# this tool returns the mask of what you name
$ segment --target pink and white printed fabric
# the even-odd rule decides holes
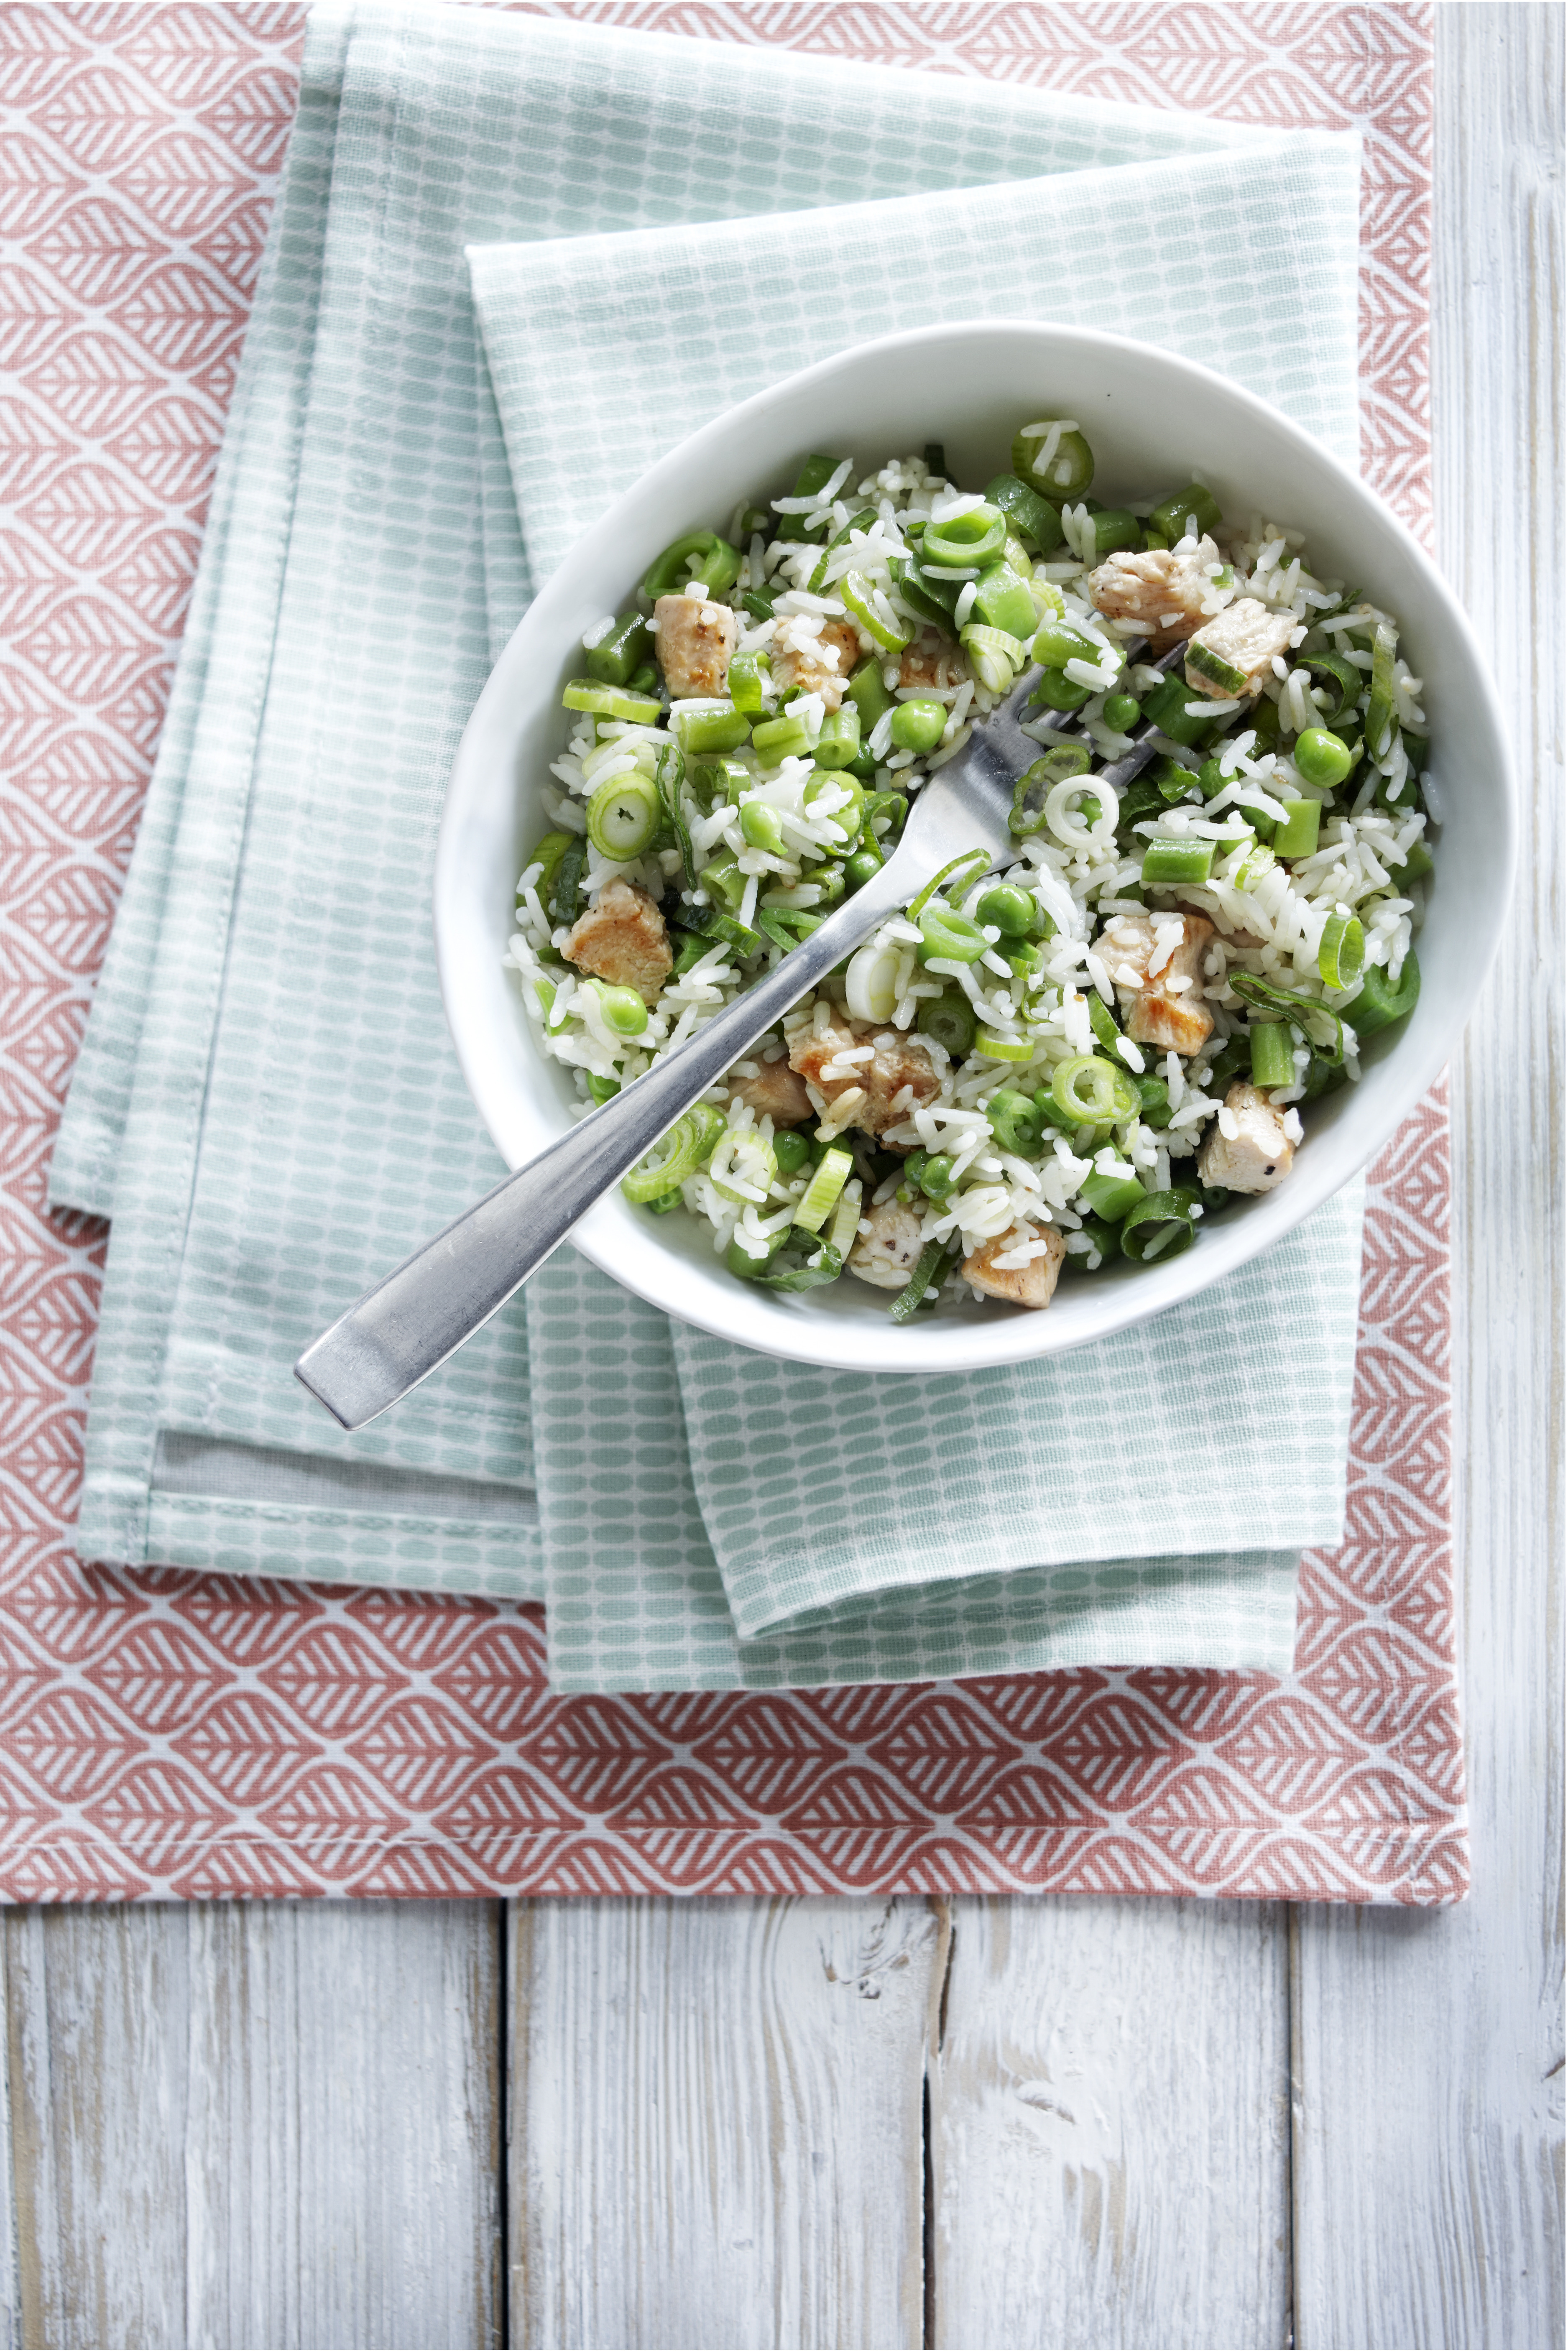
[[[45,1208],[47,1157],[156,743],[279,160],[292,118],[303,10],[296,5],[46,6],[21,0],[0,13],[0,1898],[1052,1889],[1443,1904],[1469,1882],[1448,1538],[1448,1134],[1440,1092],[1410,1121],[1375,1169],[1368,1204],[1346,1545],[1304,1562],[1296,1670],[1284,1683],[1218,1673],[1096,1671],[810,1694],[558,1699],[545,1689],[539,1612],[480,1602],[79,1565],[70,1535],[102,1249],[102,1229]],[[1416,530],[1430,535],[1426,359],[1433,11],[1426,5],[946,5],[752,6],[586,0],[534,13],[989,78],[1284,126],[1359,127],[1365,145],[1362,295],[1364,469]]]

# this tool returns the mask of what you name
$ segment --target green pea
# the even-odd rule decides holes
[[[955,1187],[955,1162],[946,1154],[936,1154],[928,1157],[917,1179],[920,1190],[935,1204],[946,1198]]]
[[[900,704],[892,716],[890,731],[893,744],[920,754],[934,749],[940,739],[948,716],[946,705],[928,697],[915,696]]]
[[[741,809],[740,820],[743,836],[749,846],[777,856],[783,852],[783,836],[780,816],[775,809],[758,801],[748,801]]]
[[[967,997],[954,989],[924,1002],[917,1020],[917,1029],[943,1046],[955,1061],[961,1061],[973,1046],[977,1027],[976,1017]]]
[[[1316,786],[1333,788],[1343,782],[1349,773],[1353,761],[1349,747],[1337,736],[1320,726],[1307,726],[1297,737],[1292,755],[1302,779]]]
[[[1141,705],[1135,697],[1127,694],[1116,694],[1109,696],[1103,705],[1103,715],[1107,724],[1118,732],[1128,733],[1142,716]]]
[[[1038,906],[1029,893],[1015,885],[1003,883],[994,886],[983,894],[976,907],[976,919],[983,927],[995,927],[1007,938],[1026,939],[1038,928]]]
[[[1149,1075],[1134,1078],[1133,1082],[1140,1102],[1140,1117],[1145,1124],[1158,1129],[1168,1127],[1171,1114],[1168,1085],[1164,1079]]]
[[[617,1035],[627,1038],[640,1035],[648,1026],[648,1008],[641,996],[628,987],[601,987],[599,990],[601,1008],[607,1026]]]
[[[770,1238],[765,1256],[754,1259],[737,1241],[732,1239],[727,1248],[724,1260],[727,1270],[742,1280],[754,1280],[766,1272],[770,1259],[788,1237],[789,1227]]]
[[[775,1134],[773,1146],[779,1174],[788,1178],[799,1174],[811,1160],[811,1145],[808,1137],[792,1129],[786,1129]]]
[[[862,848],[845,861],[843,870],[846,884],[852,893],[863,886],[881,870],[884,861],[874,849]]]
[[[1090,698],[1093,689],[1068,679],[1062,671],[1047,669],[1043,674],[1032,697],[1033,701],[1046,707],[1064,711],[1080,709]]]

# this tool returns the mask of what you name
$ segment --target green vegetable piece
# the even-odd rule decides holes
[[[589,713],[594,716],[636,725],[654,726],[660,717],[661,705],[656,695],[634,694],[628,689],[607,684],[592,677],[570,680],[562,692],[562,704],[565,708]]]
[[[1093,479],[1094,461],[1088,441],[1076,430],[1058,435],[1055,448],[1048,461],[1045,454],[1051,447],[1051,434],[1018,434],[1011,444],[1012,473],[1029,487],[1055,506],[1081,499]]]
[[[752,747],[765,768],[780,766],[786,758],[810,757],[814,749],[814,738],[805,720],[787,712],[778,717],[764,721],[752,729]]]
[[[647,1029],[649,1016],[648,1008],[642,997],[631,987],[601,985],[598,990],[601,1010],[607,1025],[614,1034],[628,1039],[640,1035]]]
[[[1420,987],[1419,967],[1414,952],[1406,952],[1397,983],[1391,981],[1385,966],[1368,966],[1357,995],[1344,1008],[1344,1019],[1362,1039],[1408,1017],[1418,998]]]
[[[1046,669],[1030,698],[1035,705],[1064,712],[1071,712],[1081,708],[1091,697],[1095,689],[1068,678],[1061,670]]]
[[[1072,1261],[1087,1271],[1098,1271],[1119,1256],[1119,1234],[1116,1228],[1092,1214],[1083,1216],[1082,1229],[1092,1244],[1091,1254],[1097,1258],[1098,1262],[1091,1264],[1086,1257],[1075,1254]]]
[[[1299,666],[1306,669],[1313,679],[1328,684],[1333,691],[1336,700],[1323,714],[1323,724],[1331,726],[1354,712],[1364,686],[1363,674],[1342,655],[1334,653],[1299,653],[1294,656]]]
[[[813,754],[817,766],[834,770],[846,768],[860,749],[860,720],[857,707],[852,701],[846,701],[839,709],[826,715]]]
[[[899,1323],[908,1321],[933,1286],[945,1253],[942,1242],[934,1240],[924,1245],[908,1283],[894,1301],[890,1310],[891,1319]]]
[[[945,991],[941,997],[924,1000],[916,1022],[918,1031],[941,1045],[956,1062],[964,1060],[972,1049],[977,1030],[976,1015],[967,997],[956,988]]]
[[[774,1145],[779,1173],[787,1179],[799,1174],[811,1160],[811,1150],[809,1139],[796,1129],[784,1129],[775,1134]]]
[[[1108,1056],[1116,1056],[1123,1033],[1111,1010],[1096,990],[1092,988],[1087,998],[1091,1025],[1098,1043]]]
[[[650,848],[665,815],[655,781],[637,769],[616,777],[599,786],[589,801],[586,819],[589,839],[603,856],[622,862],[635,858]]]
[[[1030,893],[1013,884],[1002,883],[994,886],[982,894],[975,908],[975,918],[982,926],[997,928],[1006,939],[1026,939],[1038,931],[1040,918],[1038,904]]]
[[[803,797],[805,809],[814,815],[825,815],[842,834],[842,849],[849,850],[860,836],[864,820],[865,794],[858,781],[841,768],[829,768],[807,787]],[[831,801],[836,804],[830,808],[823,804]]]
[[[777,1261],[778,1270],[768,1270],[759,1276],[762,1286],[782,1293],[799,1293],[837,1280],[842,1271],[842,1259],[837,1248],[827,1238],[801,1234],[791,1229],[787,1230],[785,1243]]]
[[[915,695],[900,703],[891,720],[891,739],[894,746],[918,753],[927,752],[935,748],[940,740],[948,715],[946,705],[927,696]]]
[[[1035,1101],[1013,1089],[1003,1087],[992,1095],[985,1109],[998,1148],[1028,1160],[1038,1156],[1043,1138],[1045,1119]]]
[[[1003,556],[1007,534],[1006,520],[1000,509],[985,502],[942,523],[928,523],[922,538],[921,569],[986,569]]]
[[[1247,674],[1196,639],[1189,643],[1185,659],[1185,675],[1197,692],[1206,684],[1215,688],[1220,696],[1235,698],[1243,695],[1247,687]]]
[[[917,960],[924,966],[937,958],[969,966],[986,953],[987,944],[982,929],[973,921],[950,906],[945,900],[937,899],[929,904],[918,919],[923,940],[916,951]]]
[[[1107,724],[1119,732],[1128,734],[1143,716],[1142,705],[1131,694],[1113,694],[1107,697],[1103,709],[1103,715]]]
[[[1136,1114],[1139,1101],[1125,1070],[1096,1054],[1081,1054],[1061,1063],[1051,1076],[1051,1094],[1056,1107],[1075,1127],[1120,1123]]]
[[[924,449],[924,460],[929,475],[936,479],[945,481],[947,477],[945,446],[941,442],[927,442]]]
[[[1138,1179],[1113,1176],[1097,1171],[1085,1179],[1080,1188],[1080,1196],[1094,1214],[1111,1225],[1117,1225],[1147,1196]]]
[[[1272,845],[1277,858],[1290,860],[1307,857],[1317,849],[1322,818],[1322,802],[1305,798],[1285,803],[1286,814],[1284,821],[1276,825]]]
[[[748,877],[743,873],[733,857],[727,856],[709,864],[699,875],[700,884],[712,902],[732,914],[737,913],[743,900]]]
[[[705,1163],[726,1127],[726,1122],[712,1105],[703,1105],[683,1116],[621,1182],[624,1196],[639,1205],[658,1197],[685,1182]]]
[[[1356,916],[1333,914],[1327,919],[1321,936],[1318,953],[1318,969],[1325,986],[1338,992],[1354,987],[1361,975],[1364,961],[1364,938],[1362,925]]]
[[[1071,659],[1080,659],[1097,664],[1103,657],[1102,649],[1071,623],[1054,614],[1048,614],[1039,624],[1030,647],[1033,659],[1049,668],[1060,670]]]
[[[1284,1022],[1261,1020],[1251,1025],[1249,1032],[1251,1083],[1265,1092],[1291,1086],[1296,1078],[1290,1029]]]
[[[1191,1247],[1196,1238],[1194,1213],[1201,1205],[1197,1191],[1186,1186],[1148,1194],[1126,1216],[1121,1226],[1121,1249],[1124,1257],[1134,1262],[1148,1263],[1160,1257],[1176,1257]]]
[[[864,657],[852,671],[847,685],[847,699],[856,708],[862,737],[869,737],[882,715],[894,704],[895,696],[883,684],[881,662],[875,655]]]
[[[1283,1012],[1303,1034],[1314,1051],[1337,1065],[1343,1058],[1343,1020],[1320,998],[1288,989],[1270,980],[1251,973],[1237,972],[1231,977],[1232,991],[1249,1007],[1270,1012]],[[1243,1040],[1237,1059],[1225,1074],[1234,1076],[1249,1055]],[[1211,1083],[1218,1080],[1222,1054],[1213,1065]]]
[[[955,1163],[949,1155],[943,1154],[927,1155],[918,1178],[919,1189],[934,1203],[939,1204],[949,1196],[955,1186]]]
[[[535,885],[541,906],[549,913],[556,874],[561,860],[576,836],[564,831],[551,831],[539,841],[525,861],[524,872],[537,862],[544,869]]]
[[[956,578],[944,582],[936,572],[928,580],[916,565],[903,558],[889,559],[889,574],[903,601],[911,610],[949,637],[956,633],[954,613],[964,582]]]
[[[777,810],[761,801],[748,800],[740,809],[740,820],[742,834],[748,846],[776,856],[782,856],[784,844],[781,818]]]
[[[1143,860],[1141,878],[1145,887],[1162,887],[1201,884],[1209,878],[1215,843],[1211,841],[1186,841],[1153,839],[1147,842]]]
[[[1198,484],[1193,484],[1159,503],[1147,517],[1148,527],[1171,546],[1188,532],[1189,521],[1196,522],[1198,536],[1212,532],[1222,520],[1220,508],[1210,492]]]
[[[882,867],[885,862],[875,849],[862,848],[846,860],[843,870],[847,887],[852,893],[865,885]]]
[[[739,551],[712,530],[698,530],[684,534],[665,548],[646,572],[642,582],[642,593],[651,601],[683,590],[690,580],[698,580],[706,590],[719,593],[732,586],[738,575],[741,559]],[[694,555],[702,559],[695,569],[690,559]]]
[[[1434,870],[1433,859],[1424,841],[1418,840],[1412,844],[1403,862],[1390,870],[1390,877],[1402,894],[1416,881],[1430,874]]]
[[[725,752],[741,747],[752,731],[751,719],[727,698],[687,700],[671,712],[670,729],[687,758],[705,752]]]
[[[683,881],[687,889],[695,888],[697,877],[694,847],[682,800],[685,771],[685,758],[677,745],[671,745],[662,747],[655,766],[654,781],[661,807],[675,836],[682,858]]]
[[[1171,1113],[1169,1090],[1166,1081],[1156,1076],[1145,1075],[1133,1077],[1133,1084],[1139,1100],[1139,1114],[1143,1123],[1156,1130],[1168,1128]]]
[[[1365,744],[1373,758],[1382,758],[1389,749],[1393,731],[1394,665],[1397,634],[1390,623],[1379,621],[1375,629],[1372,646],[1373,670],[1365,719]]]
[[[1092,517],[1096,560],[1102,559],[1113,552],[1125,549],[1142,549],[1144,532],[1143,524],[1127,509],[1104,508]]]
[[[854,1169],[852,1155],[848,1149],[835,1144],[824,1154],[794,1212],[793,1223],[806,1231],[818,1232]]]
[[[726,680],[730,698],[735,707],[754,718],[764,708],[764,683],[770,674],[766,654],[753,651],[737,653],[730,657]]]
[[[766,1238],[760,1255],[754,1257],[738,1238],[732,1238],[725,1252],[724,1261],[729,1272],[744,1280],[760,1280],[789,1238],[789,1228],[785,1227]]]
[[[585,1073],[585,1079],[591,1097],[596,1104],[601,1106],[621,1092],[621,1086],[618,1081],[601,1077],[594,1073]]]
[[[1047,559],[1063,543],[1064,534],[1058,508],[1013,474],[1001,473],[986,485],[983,494],[988,502],[1000,509],[1012,527],[1027,540],[1031,541],[1040,556]]]
[[[1320,726],[1307,726],[1297,737],[1292,755],[1299,772],[1306,783],[1332,789],[1343,782],[1354,763],[1349,747],[1336,735]]]
[[[551,923],[555,926],[574,925],[580,911],[580,893],[581,878],[586,862],[586,840],[574,834],[556,864],[549,905]]]
[[[842,459],[815,453],[807,458],[800,469],[790,494],[793,497],[808,497],[821,492],[841,465]],[[774,517],[776,538],[795,543],[817,535],[807,530],[805,514],[792,514]]]
[[[982,572],[977,581],[971,614],[987,626],[1002,631],[1027,643],[1038,626],[1034,601],[1026,580],[1007,561],[1002,559]]]
[[[591,675],[602,682],[618,686],[629,686],[634,674],[648,659],[653,642],[645,620],[634,609],[619,615],[612,630],[586,653],[586,665]]]
[[[1189,713],[1186,705],[1199,699],[1179,673],[1171,673],[1143,698],[1144,718],[1174,741],[1187,748],[1197,745],[1210,730],[1213,723],[1204,711]]]

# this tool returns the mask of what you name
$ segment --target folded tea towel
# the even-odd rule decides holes
[[[1051,1507],[1048,1451],[993,1445],[1071,1406],[1084,1430],[1115,1431],[1114,1399],[1071,1387],[1073,1364],[959,1384],[891,1381],[834,1442],[854,1452],[833,1521],[776,1510],[782,1465],[757,1439],[779,1383],[804,1422],[836,1402],[830,1375],[782,1369],[671,1325],[568,1252],[532,1285],[526,1310],[510,1309],[418,1395],[356,1438],[337,1432],[289,1376],[293,1356],[358,1290],[492,1181],[499,1167],[463,1090],[436,998],[427,930],[430,849],[451,753],[494,653],[561,546],[667,440],[650,410],[676,352],[653,319],[680,277],[712,288],[713,234],[685,225],[728,214],[746,251],[775,251],[788,213],[789,270],[754,272],[746,298],[712,303],[691,424],[797,363],[907,316],[888,239],[914,240],[924,312],[1078,318],[1202,353],[1348,451],[1354,442],[1355,142],[1255,132],[995,87],[467,11],[318,8],[309,22],[301,107],[236,399],[176,696],[121,920],[55,1163],[53,1196],[115,1218],[89,1424],[80,1545],[86,1554],[548,1598],[552,1675],[566,1688],[838,1680],[1087,1660],[1284,1666],[1291,1651],[1295,1552],[1338,1535],[1355,1318],[1360,1201],[1348,1193],[1267,1261],[1292,1311],[1262,1313],[1266,1273],[1211,1293],[1200,1343],[1228,1434],[1184,1464],[1190,1418],[1137,1415],[1119,1441],[1170,1472],[1162,1508],[1105,1453],[1103,1490]],[[1244,1384],[1273,1395],[1268,1500],[1247,1510],[1258,1431],[1231,1405]],[[632,306],[609,276],[630,243],[664,290]],[[563,317],[571,326],[532,371],[510,346]],[[479,361],[463,246],[474,256],[490,370]],[[822,232],[842,238],[831,293],[821,275]],[[1128,1344],[1177,1345],[1173,1316]]]

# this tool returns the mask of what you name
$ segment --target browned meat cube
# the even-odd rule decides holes
[[[1117,914],[1096,942],[1096,949],[1119,996],[1124,1012],[1126,1033],[1134,1041],[1186,1056],[1196,1053],[1213,1032],[1214,1019],[1202,997],[1200,966],[1204,952],[1215,934],[1213,923],[1197,913],[1161,910],[1151,915]],[[1151,977],[1149,965],[1158,967]]]
[[[1025,1308],[1042,1310],[1051,1303],[1066,1254],[1064,1238],[1055,1227],[1018,1222],[1005,1234],[983,1243],[965,1255],[962,1270],[966,1279],[988,1295]],[[1022,1266],[998,1266],[998,1259],[1037,1243],[1044,1243],[1043,1250],[1030,1256]]]
[[[807,616],[787,615],[779,621],[768,654],[774,690],[780,695],[796,685],[802,693],[821,695],[825,710],[840,707],[849,675],[861,657],[859,634],[851,622],[823,619],[820,635],[799,624]]]
[[[615,878],[603,889],[595,905],[580,915],[563,945],[562,953],[577,967],[613,985],[632,988],[650,1005],[655,1004],[674,960],[662,914],[647,890]]]
[[[808,1028],[797,1032],[789,1051],[790,1065],[815,1087],[830,1105],[853,1087],[862,1096],[847,1123],[877,1136],[909,1117],[912,1107],[936,1100],[940,1088],[932,1061],[919,1040],[866,1023],[852,1023],[841,1016],[818,1036]],[[905,1087],[911,1088],[911,1102],[895,1110],[892,1105]]]
[[[848,1270],[873,1286],[901,1291],[910,1280],[922,1248],[922,1217],[912,1208],[891,1200],[871,1210],[863,1220],[872,1229],[858,1236],[848,1257]]]
[[[742,1080],[731,1074],[727,1081],[733,1096],[750,1105],[758,1118],[769,1117],[777,1129],[796,1126],[810,1119],[813,1111],[804,1080],[790,1067],[787,1059],[758,1065],[757,1076]]]
[[[1116,552],[1089,576],[1086,585],[1090,601],[1106,618],[1139,621],[1156,650],[1164,650],[1192,634],[1207,618],[1203,601],[1214,587],[1206,569],[1220,560],[1215,542],[1205,535],[1193,550],[1165,549]]]
[[[1271,673],[1273,658],[1285,653],[1300,624],[1291,614],[1271,611],[1255,598],[1241,598],[1192,635],[1183,668],[1187,684],[1213,698],[1231,698],[1257,693],[1264,678]]]
[[[737,622],[734,611],[722,605],[677,594],[658,598],[653,608],[658,625],[655,639],[659,664],[673,700],[720,696],[726,690],[728,663],[737,643]]]
[[[1281,1112],[1250,1081],[1238,1080],[1228,1090],[1223,1109],[1198,1155],[1198,1173],[1202,1183],[1247,1194],[1260,1194],[1274,1188],[1289,1176],[1295,1149],[1285,1129]],[[1229,1135],[1224,1131],[1227,1122],[1236,1130]]]

